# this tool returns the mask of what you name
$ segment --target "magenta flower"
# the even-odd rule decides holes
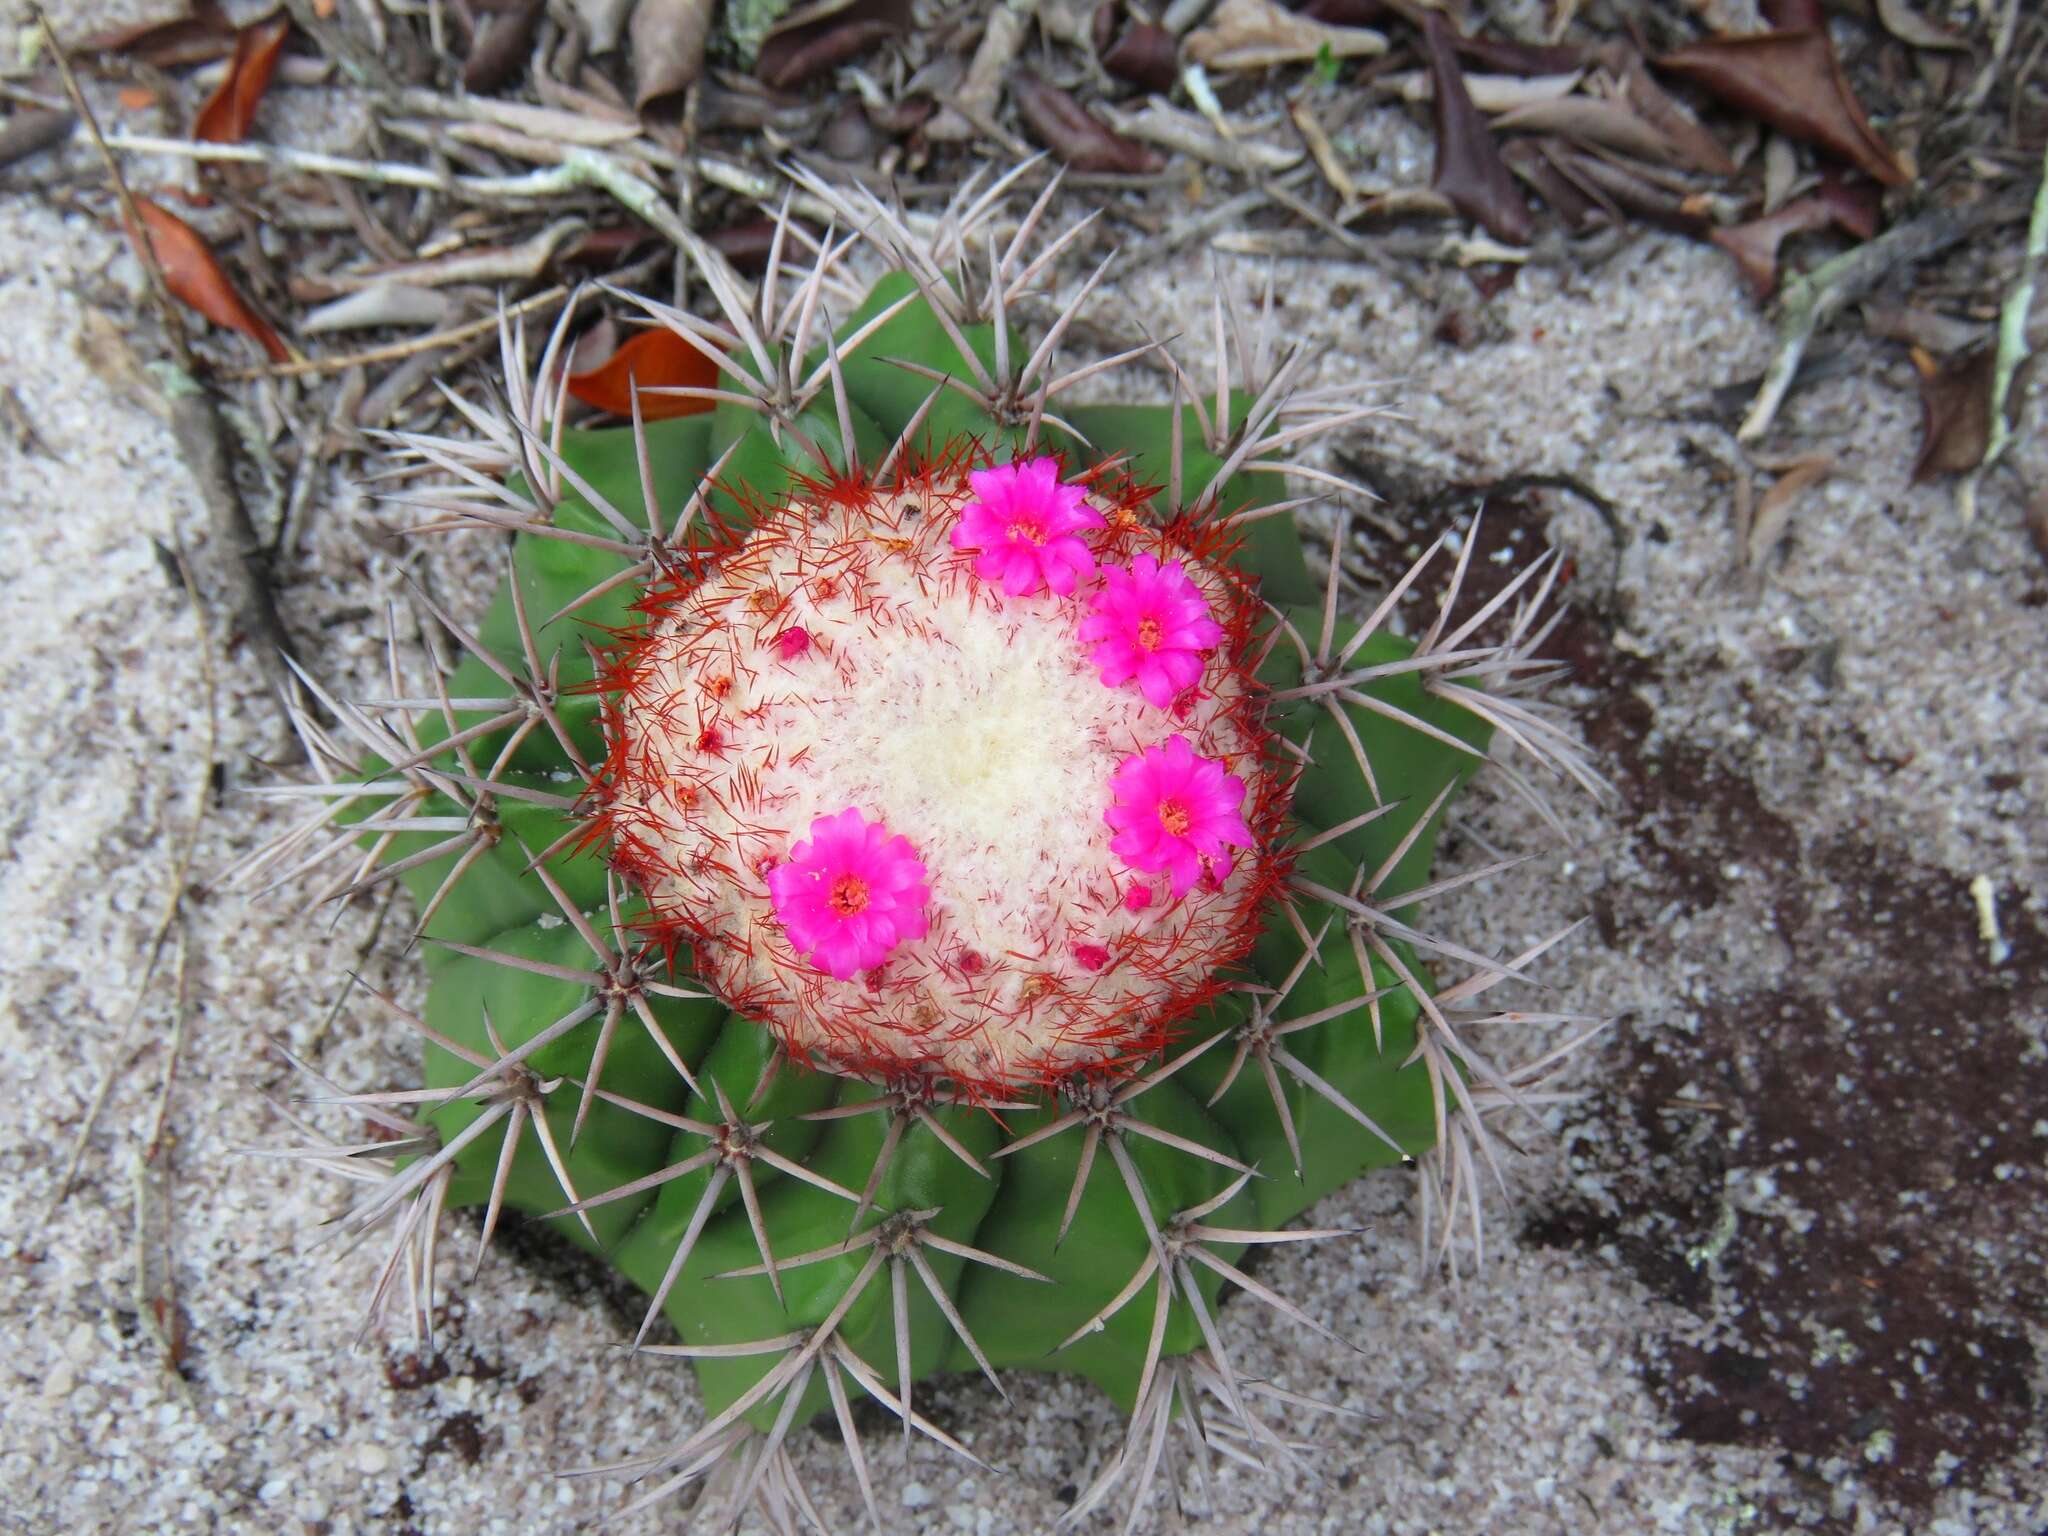
[[[774,910],[799,954],[842,981],[877,965],[898,945],[923,937],[928,930],[931,893],[926,870],[907,840],[850,808],[836,815],[815,818],[807,841],[795,842],[788,860],[770,869],[766,875]]]
[[[1151,555],[1139,554],[1130,568],[1104,566],[1104,584],[1091,601],[1091,614],[1078,631],[1080,640],[1099,642],[1090,656],[1105,686],[1116,687],[1135,677],[1147,701],[1163,709],[1202,676],[1201,653],[1215,647],[1226,636],[1223,627],[1210,617],[1207,602],[1179,562],[1163,566]]]
[[[1116,833],[1110,848],[1141,873],[1169,872],[1172,897],[1179,899],[1202,877],[1206,860],[1219,882],[1228,877],[1232,865],[1225,846],[1254,847],[1254,840],[1240,808],[1247,792],[1244,784],[1214,760],[1196,756],[1185,737],[1177,734],[1162,747],[1150,747],[1125,759],[1111,779],[1114,804],[1104,816]]]
[[[1048,456],[973,472],[968,476],[974,499],[966,504],[951,537],[954,549],[981,551],[973,570],[982,580],[997,583],[1013,598],[1033,595],[1043,586],[1060,595],[1072,594],[1079,579],[1094,572],[1094,557],[1077,532],[1104,526],[1102,515],[1084,503],[1085,488],[1060,482],[1057,463]]]

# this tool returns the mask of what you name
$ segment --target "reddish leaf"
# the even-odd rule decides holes
[[[1867,182],[1850,180],[1832,171],[1822,177],[1818,193],[1827,203],[1832,218],[1841,229],[1861,240],[1868,240],[1876,236],[1881,215],[1881,193]]]
[[[199,113],[192,132],[194,140],[237,144],[245,138],[271,80],[292,26],[289,16],[281,13],[239,30],[225,78]]]
[[[764,40],[756,60],[756,76],[774,90],[789,90],[827,72],[884,39],[905,30],[911,20],[907,0],[852,0],[851,4],[820,12],[819,6],[806,7],[816,18],[775,31]]]
[[[1823,29],[1826,23],[1822,0],[1764,0],[1759,9],[1770,29],[1781,31],[1806,31]]]
[[[1365,28],[1375,26],[1386,19],[1388,8],[1382,0],[1307,0],[1301,4],[1290,4],[1290,9],[1307,18],[1327,25],[1346,28]]]
[[[199,0],[188,14],[170,20],[144,23],[100,32],[72,44],[76,56],[119,55],[165,70],[227,58],[236,43],[237,31],[215,0]]]
[[[1170,32],[1154,23],[1130,22],[1118,0],[1105,0],[1094,13],[1092,35],[1094,49],[1104,69],[1116,77],[1159,95],[1170,91],[1178,78],[1178,42]]]
[[[477,94],[488,94],[519,78],[528,64],[534,32],[543,9],[542,0],[527,0],[509,7],[492,6],[478,27],[465,61],[462,79],[465,90]]]
[[[654,388],[710,389],[716,385],[718,370],[701,352],[666,327],[653,327],[634,335],[600,366],[568,377],[568,393],[579,401],[618,416],[631,416],[632,385],[639,385],[641,416],[649,421],[709,412],[716,407],[713,401],[685,396],[647,393]]]
[[[1968,472],[1982,461],[1989,442],[1992,421],[1991,396],[1995,367],[1995,351],[1987,346],[1921,373],[1922,441],[1912,473],[1913,483],[1923,483],[1943,474]]]
[[[1424,35],[1433,88],[1433,106],[1437,132],[1437,159],[1432,185],[1460,211],[1479,222],[1495,237],[1509,244],[1526,245],[1532,233],[1531,214],[1483,119],[1472,102],[1456,57],[1451,31],[1440,15],[1432,11],[1427,18]]]
[[[1525,77],[1568,74],[1584,66],[1586,59],[1585,50],[1572,45],[1538,45],[1479,36],[1453,38],[1457,54],[1477,64],[1479,72]]]
[[[1835,220],[1833,212],[1825,198],[1812,194],[1786,205],[1775,213],[1738,225],[1711,230],[1709,239],[1732,255],[1759,298],[1767,297],[1776,287],[1779,249],[1785,238],[1823,228]]]
[[[1032,133],[1070,167],[1081,172],[1144,174],[1158,172],[1165,162],[1150,148],[1113,131],[1095,119],[1068,92],[1042,81],[1029,71],[1020,70],[1011,77],[1010,87],[1018,107]]]
[[[1849,163],[1886,185],[1903,186],[1912,178],[1871,127],[1846,78],[1825,30],[1798,30],[1707,40],[1657,60],[1657,66],[1691,80],[1715,95],[1786,133]]]
[[[147,231],[149,247],[172,295],[215,324],[241,333],[259,343],[273,362],[286,362],[292,354],[276,332],[242,297],[200,236],[187,223],[148,199],[137,195],[133,201]],[[142,233],[130,228],[129,237],[140,249]]]

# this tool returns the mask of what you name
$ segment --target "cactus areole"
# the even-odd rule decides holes
[[[913,1431],[975,1456],[917,1409],[918,1384],[940,1371],[1072,1370],[1098,1382],[1133,1418],[1066,1517],[1079,1520],[1124,1485],[1141,1512],[1176,1420],[1197,1452],[1285,1467],[1300,1444],[1272,1419],[1314,1404],[1268,1387],[1226,1354],[1214,1315],[1225,1285],[1320,1333],[1312,1301],[1290,1301],[1242,1268],[1249,1247],[1345,1236],[1292,1223],[1314,1202],[1374,1166],[1414,1159],[1426,1244],[1475,1200],[1487,1115],[1520,1102],[1532,1078],[1481,1053],[1487,1029],[1559,1020],[1479,1006],[1536,956],[1483,953],[1434,931],[1434,898],[1488,871],[1431,877],[1443,815],[1499,734],[1523,759],[1507,782],[1590,776],[1538,690],[1554,670],[1533,658],[1551,573],[1538,564],[1461,603],[1471,546],[1423,550],[1414,572],[1346,617],[1338,572],[1312,582],[1283,486],[1329,479],[1291,454],[1372,414],[1341,388],[1303,388],[1304,356],[1245,342],[1246,318],[1214,301],[1215,391],[1169,365],[1161,405],[1081,404],[1107,362],[1054,371],[1066,318],[1033,340],[1006,317],[1053,263],[1030,256],[1044,198],[991,247],[1001,196],[965,200],[918,234],[882,205],[815,183],[889,270],[866,294],[843,292],[845,247],[828,242],[801,273],[778,252],[758,293],[699,251],[717,320],[631,300],[721,366],[702,413],[566,431],[549,385],[569,320],[533,368],[508,328],[502,411],[466,410],[472,432],[403,442],[444,484],[407,493],[434,526],[511,531],[511,575],[475,624],[426,602],[422,619],[465,654],[418,687],[393,678],[380,697],[301,712],[319,781],[278,791],[317,807],[249,860],[249,872],[320,880],[327,898],[401,880],[415,899],[431,984],[421,1014],[379,996],[425,1043],[417,1080],[343,1098],[374,1129],[316,1143],[316,1161],[357,1181],[348,1229],[392,1234],[371,1307],[432,1339],[439,1235],[450,1207],[480,1207],[483,1245],[515,1209],[612,1262],[651,1298],[635,1348],[692,1362],[705,1403],[702,1425],[622,1466],[648,1504],[713,1475],[734,1519],[756,1506],[778,1527],[813,1518],[790,1431],[832,1414],[873,1525],[883,1526],[852,1406],[865,1395]],[[1430,561],[1450,578],[1440,602],[1415,601]]]

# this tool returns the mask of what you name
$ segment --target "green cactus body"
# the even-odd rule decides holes
[[[663,1313],[699,1376],[707,1428],[647,1465],[656,1498],[744,1445],[739,1503],[762,1496],[791,1426],[833,1411],[858,1456],[849,1403],[865,1394],[943,1440],[915,1410],[916,1383],[940,1371],[1070,1370],[1090,1378],[1135,1417],[1131,1444],[1075,1508],[1084,1513],[1199,1390],[1248,1416],[1212,1323],[1226,1281],[1269,1296],[1238,1267],[1249,1245],[1308,1236],[1287,1227],[1318,1199],[1377,1165],[1431,1155],[1497,1075],[1443,1022],[1416,911],[1448,803],[1485,756],[1495,716],[1475,698],[1522,688],[1526,615],[1484,657],[1463,633],[1416,642],[1333,619],[1308,571],[1295,525],[1257,461],[1282,419],[1254,408],[1272,378],[1248,378],[1211,405],[1074,405],[1022,375],[1028,339],[911,264],[883,277],[826,340],[785,334],[760,313],[728,310],[726,401],[705,415],[558,435],[514,420],[487,523],[515,527],[508,579],[472,633],[442,617],[467,652],[434,693],[357,731],[364,751],[337,779],[331,820],[359,885],[363,849],[418,903],[431,978],[416,1134],[352,1218],[361,1226],[455,1204],[535,1216],[623,1271]],[[618,809],[673,785],[620,746],[645,715],[679,716],[687,700],[639,698],[665,676],[648,657],[716,621],[673,601],[751,560],[760,538],[799,540],[830,515],[895,518],[867,538],[910,545],[921,518],[967,517],[969,470],[1033,463],[1048,452],[1102,513],[1098,558],[1140,544],[1181,554],[1218,612],[1239,596],[1254,619],[1210,647],[1211,739],[1230,741],[1258,846],[1228,849],[1184,898],[1134,888],[1127,902],[1215,901],[1234,914],[1219,973],[1157,986],[1174,1010],[1115,1040],[1120,1014],[993,1070],[889,1034],[886,1007],[841,1043],[830,1008],[803,1034],[732,977],[792,967],[694,914],[676,915],[648,871],[659,819]],[[1026,976],[1015,1008],[1033,1018],[1112,964],[1077,945],[1048,1004]],[[666,752],[722,750],[700,713],[656,743]],[[698,853],[690,866],[751,888],[759,873]],[[763,618],[762,645],[824,644]],[[1153,1005],[1149,975],[1132,982],[1131,1020]],[[1267,1451],[1281,1442],[1249,1417],[1241,1432]],[[1093,826],[1107,799],[1069,812]]]

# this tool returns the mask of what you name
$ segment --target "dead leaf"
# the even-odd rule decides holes
[[[1599,56],[1607,75],[1618,85],[1621,97],[1647,122],[1666,137],[1679,161],[1713,176],[1734,176],[1738,168],[1724,146],[1687,109],[1656,82],[1639,51],[1624,43],[1613,43],[1601,48]]]
[[[2038,493],[2031,499],[2025,514],[2025,525],[2031,544],[2044,562],[2048,562],[2048,492]]]
[[[1527,244],[1532,232],[1531,214],[1484,121],[1470,100],[1454,50],[1450,29],[1439,15],[1430,13],[1424,30],[1425,48],[1434,83],[1433,113],[1437,132],[1437,154],[1432,186],[1468,217],[1474,218],[1498,240],[1515,245]]]
[[[518,79],[528,65],[534,32],[544,8],[542,0],[525,0],[518,5],[491,9],[477,29],[464,65],[462,79],[465,90],[477,94],[488,94]]]
[[[292,353],[271,325],[242,297],[201,237],[186,222],[139,194],[132,199],[147,232],[149,247],[172,295],[217,325],[240,332],[259,343],[273,362],[288,361]],[[142,232],[129,228],[130,239],[141,249]]]
[[[1472,60],[1482,71],[1528,77],[1574,73],[1584,67],[1587,61],[1585,50],[1571,45],[1539,45],[1476,35],[1455,37],[1454,44],[1461,58]]]
[[[633,385],[638,384],[642,419],[657,420],[709,412],[715,408],[714,401],[685,395],[649,393],[653,389],[710,389],[716,386],[718,369],[701,351],[664,326],[642,330],[615,351],[603,365],[568,377],[567,390],[574,399],[622,418],[631,416]]]
[[[1832,457],[1819,456],[1793,462],[1757,502],[1746,542],[1745,558],[1750,570],[1760,570],[1789,527],[1796,502],[1809,489],[1827,478],[1835,466]]]
[[[1340,28],[1372,28],[1388,18],[1390,7],[1381,0],[1308,0],[1294,9],[1299,16]]]
[[[1967,472],[1981,463],[1989,442],[1992,422],[1991,396],[1996,362],[1995,348],[1982,347],[1919,374],[1919,392],[1922,411],[1922,438],[1910,479],[1917,485],[1942,475]]]
[[[236,44],[237,30],[215,0],[199,0],[186,15],[163,21],[149,22],[100,32],[71,44],[74,57],[117,55],[160,69],[174,69],[228,57]]]
[[[1737,225],[1711,230],[1709,238],[1733,257],[1758,298],[1768,297],[1777,284],[1778,254],[1784,239],[1823,228],[1834,221],[1828,202],[1816,194],[1791,203],[1772,214]]]
[[[629,51],[634,73],[634,103],[637,111],[654,115],[669,115],[680,111],[684,94],[702,75],[713,0],[638,0],[629,23]]]
[[[1170,92],[1178,77],[1178,42],[1171,32],[1151,22],[1131,22],[1119,0],[1106,0],[1093,12],[1093,48],[1102,66],[1112,75],[1158,95]]]
[[[1708,211],[1695,200],[1660,183],[1649,173],[1654,169],[1616,156],[1584,150],[1561,139],[1548,138],[1537,141],[1553,168],[1587,196],[1616,213],[1623,212],[1690,235],[1703,235],[1714,225]]]
[[[756,62],[756,76],[773,90],[788,90],[827,72],[879,42],[903,31],[910,21],[907,0],[854,0],[849,4],[793,11],[762,43]],[[815,18],[791,26],[801,15]]]
[[[25,108],[14,112],[0,129],[0,168],[4,168],[20,160],[68,141],[76,126],[76,117],[69,112]]]
[[[123,112],[139,112],[154,107],[159,99],[156,91],[151,87],[140,85],[122,87],[116,94],[117,105]]]
[[[1332,59],[1378,56],[1389,47],[1384,34],[1367,28],[1333,26],[1287,10],[1270,0],[1221,0],[1205,25],[1186,36],[1183,49],[1187,61],[1218,71],[1249,70],[1318,59],[1326,48]]]
[[[742,273],[752,273],[764,270],[775,241],[778,225],[775,219],[762,216],[736,222],[706,234],[706,240]],[[815,239],[817,231],[801,225]]]
[[[1767,28],[1779,31],[1809,31],[1823,28],[1826,24],[1825,0],[1760,0],[1759,10]]]
[[[1512,171],[1523,179],[1556,215],[1567,230],[1574,235],[1583,234],[1619,221],[1619,211],[1564,176],[1546,155],[1541,141],[1518,137],[1502,147],[1502,157]]]
[[[1881,25],[1894,37],[1914,47],[1933,50],[1969,51],[1969,43],[1926,21],[1904,0],[1875,0],[1875,8]]]
[[[1148,174],[1160,171],[1165,161],[1150,148],[1112,130],[1092,116],[1067,92],[1043,81],[1030,71],[1020,70],[1010,79],[1010,89],[1023,118],[1035,137],[1072,169],[1085,172]]]
[[[280,13],[239,30],[226,75],[198,115],[191,137],[202,142],[239,143],[245,138],[274,73],[293,24],[288,14]]]
[[[1658,67],[1684,77],[1741,110],[1852,165],[1886,185],[1903,186],[1913,178],[1870,125],[1847,80],[1825,30],[1815,29],[1723,37],[1702,42],[1656,60]]]
[[[1860,309],[1866,333],[1881,339],[1898,341],[1942,355],[1964,352],[1981,344],[1986,338],[1988,327],[1982,323],[1962,320],[1913,304],[1866,303]]]
[[[1476,108],[1491,116],[1571,96],[1585,78],[1583,70],[1548,76],[1526,76],[1462,73],[1466,91]],[[1413,103],[1425,103],[1435,99],[1434,75],[1427,68],[1379,75],[1370,84],[1375,92]]]
[[[1831,171],[1822,177],[1817,193],[1827,202],[1830,213],[1838,227],[1862,241],[1874,238],[1879,228],[1882,210],[1882,194],[1867,182],[1852,182]]]
[[[1621,99],[1573,95],[1550,100],[1529,103],[1496,116],[1493,125],[1498,130],[1551,134],[1588,143],[1598,144],[1644,159],[1660,160],[1677,166],[1689,163],[1674,144]]]
[[[325,334],[348,330],[396,326],[433,328],[448,323],[458,306],[450,295],[418,286],[385,281],[346,296],[300,316],[296,326],[301,335]]]

